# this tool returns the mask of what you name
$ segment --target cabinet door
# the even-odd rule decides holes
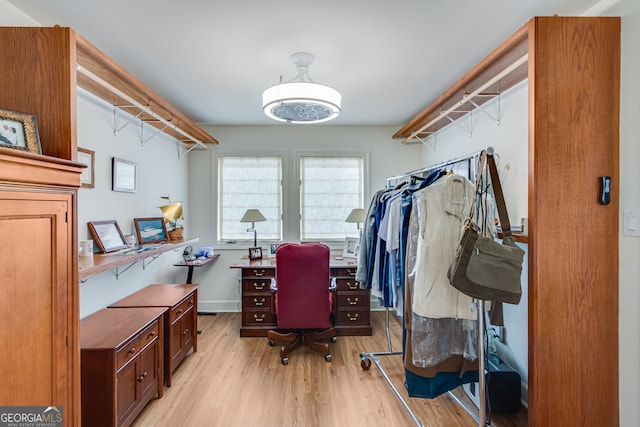
[[[139,399],[139,394],[140,390],[138,386],[139,371],[138,366],[140,363],[139,358],[137,357],[129,363],[117,373],[117,406],[116,410],[117,416],[117,425],[122,425],[125,421],[132,413],[136,409]]]
[[[0,300],[0,348],[4,349],[0,366],[0,377],[5,387],[0,387],[0,401],[4,405],[59,405],[64,407],[65,415],[73,413],[72,393],[74,377],[73,362],[74,358],[72,329],[74,304],[73,286],[70,282],[71,268],[70,258],[72,233],[72,196],[67,194],[22,193],[0,190]]]
[[[138,381],[140,384],[140,399],[143,404],[152,399],[158,390],[159,378],[158,379],[159,363],[159,354],[158,339],[153,344],[149,345],[139,356],[140,364],[139,363]]]

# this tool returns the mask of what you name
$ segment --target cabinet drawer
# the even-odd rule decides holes
[[[351,291],[360,290],[360,286],[359,283],[352,279],[340,278],[336,280],[337,290],[340,291]]]
[[[141,338],[139,334],[137,336],[118,349],[116,354],[117,362],[117,370],[121,369],[124,366],[138,354],[141,348]]]
[[[267,279],[243,279],[242,283],[243,285],[243,292],[259,292],[270,293],[270,287],[271,279],[269,278]]]
[[[333,277],[340,278],[355,278],[357,267],[352,267],[354,268],[337,268],[331,269],[331,274]]]
[[[242,268],[242,277],[245,278],[251,277],[254,278],[268,278],[275,277],[275,268]]]
[[[170,314],[170,324],[174,323],[177,319],[184,315],[188,310],[194,307],[195,303],[195,299],[194,295],[190,295],[190,296],[171,309]]]
[[[370,322],[370,310],[350,310],[346,309],[341,311],[340,310],[336,312],[336,325],[360,325],[369,326]]]
[[[157,322],[155,322],[144,330],[139,336],[140,338],[140,349],[145,347],[156,339],[159,335],[159,326]]]
[[[269,294],[249,295],[243,295],[242,300],[242,306],[243,310],[252,309],[267,309],[271,310],[272,308],[273,295],[270,292]]]
[[[337,305],[338,309],[365,308],[369,308],[369,294],[365,292],[357,293],[359,292],[343,293],[338,292],[337,297]]]
[[[243,319],[242,322],[244,327],[245,326],[274,325],[275,325],[275,314],[270,311],[243,311],[242,315]]]

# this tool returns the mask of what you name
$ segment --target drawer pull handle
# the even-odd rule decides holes
[[[135,347],[132,347],[129,351],[128,353],[130,354],[134,354],[136,351]]]
[[[259,270],[253,270],[255,275],[255,276],[260,277],[264,276],[265,272],[264,268],[263,270],[257,271]]]
[[[347,282],[347,285],[350,290],[354,290],[358,289],[358,284],[354,282],[355,283]]]
[[[358,303],[358,299],[360,298],[356,297],[355,297],[353,301],[352,300],[349,296],[347,299],[347,301],[348,301],[350,305],[356,305]]]
[[[264,296],[260,301],[256,298],[254,298],[254,305],[257,306],[263,306],[265,301],[265,300]]]
[[[193,299],[192,301],[191,299],[188,303],[188,305],[192,306],[193,305],[194,305]]]
[[[359,314],[357,313],[353,315],[352,316],[349,312],[347,315],[347,317],[348,317],[350,321],[357,321]]]
[[[349,269],[347,269],[347,273],[351,276],[354,276],[355,278],[356,272],[356,271]]]
[[[177,314],[182,314],[183,310],[181,309],[177,311]]]
[[[156,335],[156,331],[151,331],[149,334],[150,337],[154,337]]]
[[[264,314],[261,315],[261,317],[259,317],[255,314],[253,315],[255,322],[263,322],[265,318],[266,315]]]
[[[255,290],[263,290],[265,286],[265,284],[263,283],[258,283],[254,282],[253,285]]]

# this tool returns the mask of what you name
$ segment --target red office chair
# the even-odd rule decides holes
[[[322,342],[330,339],[335,342],[336,334],[331,322],[332,302],[332,295],[330,288],[329,248],[325,244],[316,243],[298,244],[286,243],[278,246],[276,253],[276,289],[275,302],[278,331],[268,331],[269,345],[273,346],[277,340],[288,344],[280,349],[281,361],[285,366],[288,362],[287,354],[303,344],[325,355],[325,361],[332,361],[328,343]]]

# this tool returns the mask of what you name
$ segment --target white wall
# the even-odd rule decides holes
[[[227,126],[203,127],[220,141],[220,145],[209,152],[190,156],[190,198],[192,209],[186,213],[191,219],[193,232],[200,237],[203,245],[213,245],[222,256],[211,265],[196,271],[193,279],[201,284],[199,291],[199,311],[240,311],[239,271],[230,269],[230,265],[246,254],[246,246],[217,246],[215,239],[215,210],[216,194],[215,181],[216,177],[215,154],[271,154],[284,156],[284,178],[288,183],[295,180],[294,160],[297,151],[343,154],[359,152],[369,152],[370,179],[367,185],[372,193],[386,184],[385,178],[418,168],[421,164],[419,145],[404,146],[390,138],[397,129],[390,127],[367,127],[301,126],[274,125],[270,126]],[[285,226],[285,240],[292,241],[298,240],[297,230]],[[365,194],[365,203],[369,202],[371,194]],[[342,247],[334,247],[338,252]]]

